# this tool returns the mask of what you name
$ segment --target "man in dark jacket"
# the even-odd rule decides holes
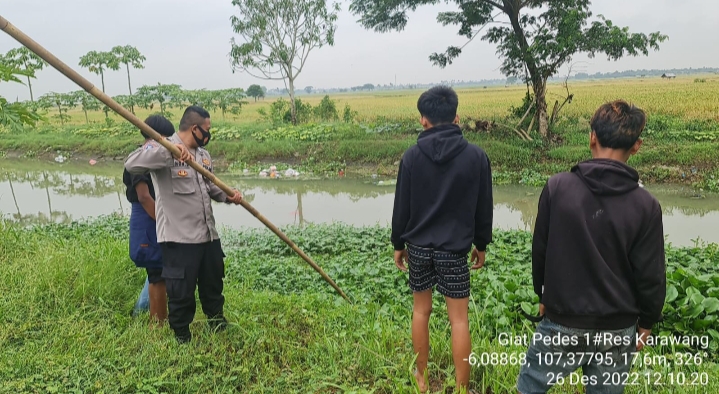
[[[132,207],[130,219],[129,250],[132,261],[139,267],[145,268],[147,272],[146,284],[141,293],[140,299],[146,296],[148,300],[151,321],[162,324],[167,318],[167,302],[165,281],[162,277],[162,254],[157,241],[155,213],[155,193],[150,174],[131,174],[125,169],[123,173],[123,182],[126,188],[126,196]],[[175,132],[174,125],[167,119],[160,115],[152,115],[145,120],[146,124],[165,137],[171,137]],[[153,140],[143,132],[141,133],[145,139],[144,147]],[[133,315],[137,312],[138,307],[137,303]]]
[[[484,266],[486,246],[491,242],[493,205],[491,171],[489,159],[483,150],[464,139],[457,117],[458,97],[450,87],[437,86],[422,94],[417,103],[424,131],[419,135],[417,144],[406,151],[400,163],[394,205],[391,240],[395,250],[395,263],[399,269],[406,271],[406,261],[409,266],[409,285],[414,294],[412,333],[414,349],[417,356],[415,376],[421,393],[428,389],[426,376],[429,348],[429,319],[432,308],[432,289],[436,285],[439,293],[445,296],[452,333],[452,348],[456,374],[456,388],[467,388],[469,379],[469,358],[471,350],[468,316],[468,302],[470,290],[470,275],[467,256],[474,242],[475,248],[472,252],[473,270]]]
[[[656,199],[640,186],[637,172],[626,164],[630,156],[637,153],[642,143],[640,136],[646,124],[646,116],[641,109],[620,100],[600,106],[591,121],[590,147],[593,159],[580,163],[569,173],[562,173],[551,177],[541,194],[533,241],[532,262],[534,289],[540,300],[540,312],[544,317],[532,338],[518,381],[518,390],[522,393],[543,393],[562,380],[578,382],[577,368],[582,368],[587,392],[622,393],[624,379],[611,379],[629,371],[633,352],[641,349],[653,326],[660,318],[665,298],[666,285],[664,243],[661,207]],[[549,339],[564,338],[564,342]],[[546,354],[554,354],[551,361]]]

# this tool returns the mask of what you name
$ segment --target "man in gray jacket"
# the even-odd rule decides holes
[[[167,139],[180,149],[181,156],[175,159],[171,152],[155,141],[149,141],[127,158],[124,166],[131,175],[150,172],[156,193],[157,242],[161,245],[163,256],[163,277],[166,283],[169,309],[168,320],[179,343],[189,342],[192,337],[189,327],[194,318],[196,308],[195,299],[195,289],[197,286],[203,311],[207,316],[212,329],[221,330],[226,328],[227,322],[223,314],[224,298],[223,294],[224,256],[215,224],[211,201],[240,204],[242,196],[237,190],[233,196],[227,196],[221,189],[192,168],[187,163],[194,160],[209,171],[213,171],[211,156],[203,147],[210,141],[210,114],[199,106],[190,106],[185,111],[180,123],[179,132]]]

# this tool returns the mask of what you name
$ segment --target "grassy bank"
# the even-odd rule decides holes
[[[167,329],[148,330],[145,321],[127,316],[144,278],[133,266],[127,256],[127,219],[112,217],[91,223],[20,230],[3,223],[0,229],[0,310],[4,314],[0,322],[0,392],[177,393],[212,392],[277,393],[299,392],[358,393],[414,393],[411,383],[412,355],[409,329],[410,299],[405,276],[393,267],[386,228],[354,228],[343,226],[320,226],[287,230],[293,239],[324,268],[355,301],[351,306],[334,295],[318,276],[269,233],[261,231],[224,231],[223,238],[227,255],[226,312],[232,324],[226,334],[209,334],[200,311],[192,328],[196,339],[188,346],[177,346]],[[519,306],[536,313],[529,272],[530,237],[524,232],[496,232],[496,243],[490,248],[487,268],[473,275],[470,320],[475,353],[493,352],[522,354],[525,348],[499,345],[498,332],[531,333],[532,325],[518,315]],[[719,295],[719,276],[713,271],[719,261],[717,246],[668,250],[670,288],[664,323],[656,331],[708,335],[718,328],[714,303]],[[715,392],[719,389],[719,370],[715,357],[719,337],[714,336],[700,366],[636,366],[635,372],[657,372],[669,377],[669,372],[707,373],[708,386],[640,385],[627,389],[629,393],[660,392],[664,393]],[[452,385],[453,375],[446,311],[438,297],[432,322],[431,378],[434,393]],[[477,388],[493,393],[512,393],[519,366],[498,365],[472,368],[472,380]],[[647,354],[672,354],[683,349],[653,348]],[[574,393],[578,387],[566,384],[553,392]]]
[[[415,143],[418,131],[413,122],[358,124],[337,123],[313,125],[276,127],[261,124],[250,127],[219,123],[214,128],[214,138],[209,148],[221,171],[240,172],[246,168],[255,173],[271,164],[276,164],[281,169],[290,166],[305,171],[334,175],[340,170],[361,175],[373,174],[394,175],[397,168],[396,164],[404,151]],[[719,161],[716,154],[719,148],[719,124],[656,117],[650,123],[641,152],[630,160],[630,164],[637,167],[644,181],[655,183],[687,183],[711,191],[719,191]],[[566,119],[557,130],[558,143],[530,142],[522,141],[511,132],[498,127],[490,132],[465,131],[466,138],[484,149],[491,159],[497,183],[523,183],[531,185],[542,185],[548,175],[561,171],[567,171],[575,164],[590,157],[587,139],[589,129],[587,124],[578,120]],[[64,128],[44,128],[28,133],[6,133],[0,140],[0,150],[5,155],[29,158],[52,158],[59,154],[85,161],[90,158],[102,160],[121,160],[140,143],[135,131],[128,127],[115,126],[111,128],[71,126]],[[103,136],[114,132],[110,139]]]

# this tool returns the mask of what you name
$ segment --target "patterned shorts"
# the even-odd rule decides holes
[[[408,245],[409,269],[409,286],[413,292],[421,292],[433,288],[436,284],[438,293],[450,298],[468,298],[470,293],[470,272],[466,255],[439,251],[431,249]]]

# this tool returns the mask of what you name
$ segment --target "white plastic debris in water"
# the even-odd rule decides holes
[[[287,169],[284,173],[286,177],[295,177],[299,176],[299,172],[291,168]]]
[[[63,163],[66,159],[63,155],[56,156],[54,160],[59,163]]]
[[[248,174],[249,173],[249,169],[244,169],[243,172],[243,174]]]
[[[378,175],[376,174],[372,174],[372,179],[377,179],[378,177]]]
[[[263,172],[262,170],[259,174],[260,177],[267,177],[268,175],[268,173],[267,172],[263,170]]]
[[[270,171],[276,171],[276,165],[275,167],[274,165],[270,167]]]
[[[380,181],[379,180],[378,185],[384,185],[384,181]]]

